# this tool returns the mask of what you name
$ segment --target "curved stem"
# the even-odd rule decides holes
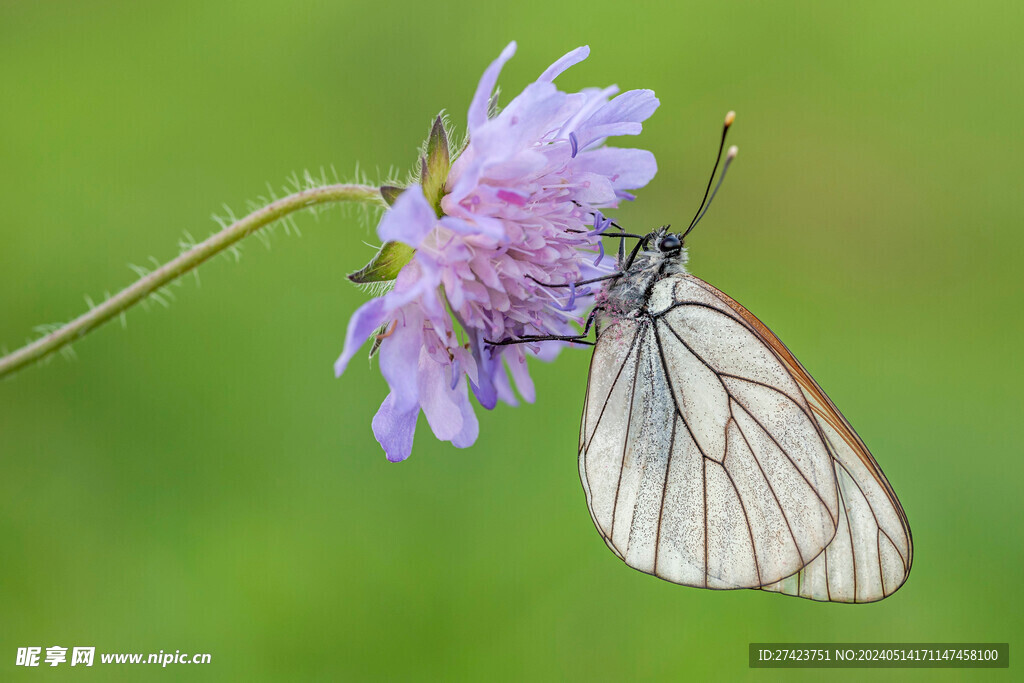
[[[132,306],[250,234],[288,214],[314,205],[347,201],[382,201],[379,189],[371,186],[348,184],[337,184],[301,191],[273,202],[239,220],[155,270],[77,318],[35,341],[5,356],[0,359],[0,377],[4,377],[33,362],[42,359],[122,313]]]

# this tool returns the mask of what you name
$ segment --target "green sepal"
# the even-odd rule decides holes
[[[347,276],[349,280],[357,284],[390,281],[395,279],[402,267],[412,259],[414,254],[414,248],[400,242],[386,242],[368,264],[359,270]]]
[[[424,195],[439,217],[442,215],[440,205],[451,164],[449,145],[442,118],[439,114],[434,122],[427,140],[424,156],[421,157],[421,179]]]
[[[376,331],[371,338],[372,342],[368,357],[370,360],[376,355],[384,338],[388,336],[392,330],[393,321],[385,321]]]
[[[387,185],[385,185],[380,187],[379,191],[384,201],[391,207],[405,188]]]
[[[426,155],[428,168],[431,174],[441,171],[445,176],[450,166],[450,157],[448,140],[441,116],[438,114],[428,137]]]

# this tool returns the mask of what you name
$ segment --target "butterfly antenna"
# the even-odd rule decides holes
[[[683,234],[683,239],[693,229],[706,209],[706,202],[709,204],[708,200],[711,189],[722,155],[727,134],[736,116],[734,111],[729,111],[726,115],[723,127],[718,151],[715,164],[709,178],[704,197],[687,229]],[[728,166],[729,159],[725,162]]]
[[[731,163],[738,153],[738,147],[734,145],[729,148],[726,158],[722,173],[708,201],[703,210],[699,215],[693,225],[687,230],[687,234],[701,220],[710,207],[712,202],[723,182],[726,174]]]

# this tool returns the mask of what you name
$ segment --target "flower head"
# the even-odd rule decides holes
[[[344,351],[334,367],[339,376],[359,346],[377,330],[381,369],[391,391],[373,420],[373,431],[391,461],[404,460],[411,451],[414,429],[421,409],[436,436],[462,448],[475,442],[479,427],[468,394],[469,386],[483,408],[493,408],[499,400],[515,404],[509,373],[523,399],[533,402],[534,392],[526,364],[527,353],[550,360],[562,344],[493,346],[486,342],[533,335],[569,335],[581,323],[586,293],[568,285],[609,271],[597,233],[608,225],[600,210],[615,207],[653,177],[657,166],[650,151],[603,146],[608,136],[635,135],[659,104],[651,90],[632,90],[619,95],[615,86],[569,94],[559,91],[552,81],[564,70],[588,57],[589,49],[582,46],[559,59],[496,115],[487,116],[500,69],[516,50],[512,42],[485,71],[468,110],[468,143],[451,165],[443,185],[434,177],[406,188],[382,218],[377,233],[386,244],[403,244],[415,251],[397,274],[392,290],[357,309],[349,324]]]

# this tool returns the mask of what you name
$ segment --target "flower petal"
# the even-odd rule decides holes
[[[498,400],[510,406],[518,406],[519,404],[509,378],[505,363],[497,364],[494,370],[493,382]]]
[[[496,183],[521,183],[524,177],[529,177],[542,171],[548,164],[548,157],[542,152],[532,149],[525,149],[507,158],[500,162],[486,168],[488,179]]]
[[[635,122],[614,122],[595,126],[588,126],[581,128],[578,134],[579,148],[587,150],[598,147],[604,143],[606,138],[614,136],[633,135],[639,135],[642,131],[642,124]]]
[[[586,59],[589,55],[590,51],[589,46],[582,46],[571,51],[562,57],[546,69],[538,79],[541,82],[551,82],[559,75],[572,66]]]
[[[419,402],[418,373],[418,361],[424,338],[422,313],[413,304],[402,309],[396,320],[394,331],[386,338],[382,340],[379,353],[381,371],[390,388],[395,408],[402,411],[410,409]]]
[[[652,90],[637,89],[622,93],[597,110],[587,123],[591,125],[598,125],[615,122],[642,122],[649,118],[658,107],[660,103]]]
[[[617,199],[610,179],[606,176],[593,173],[579,173],[575,177],[581,187],[577,189],[573,196],[576,201],[600,207],[614,204]]]
[[[501,221],[487,216],[475,216],[469,215],[466,221],[452,216],[445,216],[440,219],[441,224],[454,232],[464,235],[483,235],[499,241],[505,240],[504,227]]]
[[[644,187],[657,173],[657,165],[654,155],[647,150],[603,147],[579,154],[574,168],[609,178],[614,189],[635,189]]]
[[[501,70],[505,63],[515,54],[516,44],[513,40],[505,48],[497,59],[488,66],[479,82],[478,86],[470,105],[467,116],[468,129],[471,135],[487,122],[488,107],[490,98]]]
[[[534,384],[528,370],[525,354],[520,353],[515,355],[509,354],[507,360],[509,367],[510,373],[515,381],[516,387],[521,397],[528,403],[533,403],[536,397]]]
[[[346,339],[343,352],[334,365],[336,377],[340,377],[345,370],[350,359],[374,331],[382,325],[386,318],[386,311],[384,298],[375,298],[363,304],[353,315],[348,324]]]
[[[419,355],[419,380],[420,404],[434,434],[439,440],[450,441],[463,430],[463,412],[458,404],[459,400],[466,403],[469,399],[464,394],[460,397],[457,391],[450,388],[446,373],[446,368],[452,368],[436,362],[425,351]]]
[[[496,118],[490,120],[478,133],[475,141],[480,159],[489,160],[499,160],[511,157],[531,147],[551,130],[554,121],[564,120],[570,112],[566,107],[568,96],[550,83],[532,83],[508,103]]]
[[[461,393],[461,399],[458,404],[462,413],[462,430],[451,439],[452,444],[457,448],[465,448],[474,444],[479,434],[479,423],[468,397],[466,387],[466,383],[462,382],[457,390]]]
[[[520,155],[532,165],[528,168],[518,171],[520,175],[543,168],[547,160],[541,153],[531,157],[528,153],[539,137],[547,133],[552,125],[552,121],[565,106],[568,97],[549,83],[533,83],[513,99],[497,117],[484,122],[472,132],[471,143],[465,152],[454,162],[446,184],[450,191],[452,201],[461,202],[479,185],[483,176],[493,177],[491,169],[501,166]]]
[[[471,343],[471,351],[477,365],[478,380],[470,382],[473,392],[481,406],[488,410],[493,409],[496,405],[498,396],[493,380],[494,365],[500,365],[500,358],[494,358],[498,351],[484,349],[484,342],[485,334],[477,331]]]
[[[382,241],[399,241],[415,248],[419,247],[423,239],[436,225],[437,217],[433,209],[424,197],[421,186],[413,184],[401,193],[391,208],[384,215],[378,225],[377,232]]]
[[[419,406],[406,410],[399,409],[396,405],[394,394],[389,394],[379,408],[372,421],[372,428],[376,439],[385,451],[387,459],[392,462],[399,462],[405,460],[411,453],[419,411]]]
[[[613,85],[603,89],[593,88],[587,88],[577,93],[569,94],[567,99],[569,104],[575,112],[564,124],[560,133],[560,137],[567,137],[569,131],[574,131],[582,121],[586,120],[607,103],[608,100],[619,92],[618,86]]]

